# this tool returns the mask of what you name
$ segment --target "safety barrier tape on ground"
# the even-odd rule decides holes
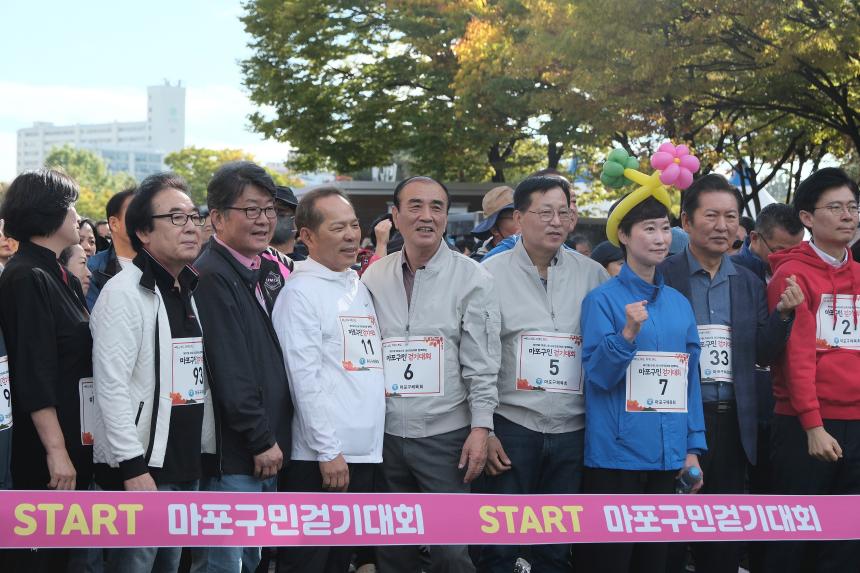
[[[523,495],[437,494],[270,493],[48,491],[0,491],[0,548],[224,546],[277,546],[511,544],[760,540],[828,540],[860,538],[860,496],[656,495]]]

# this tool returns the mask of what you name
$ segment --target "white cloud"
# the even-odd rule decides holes
[[[56,124],[95,123],[118,121],[143,121],[146,117],[146,88],[106,87],[83,88],[58,85],[40,85],[0,82],[0,180],[10,180],[16,175],[15,166],[17,129],[31,126],[35,121],[48,121]],[[285,161],[290,147],[286,144],[262,139],[260,135],[250,131],[247,117],[255,108],[244,92],[237,87],[227,85],[189,86],[186,92],[186,145],[215,148],[240,148],[254,154],[261,163]]]

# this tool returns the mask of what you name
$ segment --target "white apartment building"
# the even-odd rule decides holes
[[[185,144],[185,89],[179,81],[175,86],[165,81],[165,85],[147,87],[147,121],[57,126],[47,122],[35,122],[33,127],[17,130],[17,173],[42,167],[45,160],[53,148],[68,144],[81,148],[93,150],[105,159],[110,172],[125,172],[140,180],[151,174],[166,169],[163,160],[168,153],[181,150]]]

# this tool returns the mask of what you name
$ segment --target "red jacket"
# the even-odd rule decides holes
[[[860,420],[860,313],[860,265],[852,260],[849,253],[847,263],[837,268],[822,260],[809,244],[805,242],[791,249],[774,254],[769,257],[774,273],[768,288],[768,301],[770,309],[775,308],[786,285],[785,278],[794,275],[806,299],[796,310],[791,334],[782,357],[773,368],[773,387],[776,413],[797,416],[804,430],[822,426],[822,419]]]

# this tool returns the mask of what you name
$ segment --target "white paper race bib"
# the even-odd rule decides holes
[[[0,431],[8,430],[13,426],[12,409],[11,390],[7,355],[0,357]]]
[[[682,413],[687,412],[687,390],[689,353],[653,352],[637,352],[627,369],[626,412],[663,412]]]
[[[816,317],[817,328],[816,337],[816,349],[823,350],[836,347],[854,350],[860,350],[860,331],[854,321],[853,295],[836,294],[835,322],[834,319],[833,294],[822,294],[821,300]],[[860,314],[860,301],[858,301],[858,314]]]
[[[92,432],[94,425],[94,387],[92,378],[81,378],[79,382],[80,420],[81,441],[82,445],[93,445],[93,436]]]
[[[720,325],[699,325],[698,329],[701,345],[701,351],[699,363],[701,382],[733,382],[732,364],[731,327]]]
[[[205,370],[203,360],[203,343],[201,337],[172,339],[172,387],[170,395],[173,407],[202,404],[204,399],[204,390]]]
[[[583,376],[581,360],[582,337],[578,335],[553,332],[540,332],[534,331],[520,334],[517,362],[516,387],[517,391],[543,391],[582,394],[582,384]]]
[[[377,324],[374,316],[339,316],[343,335],[343,349],[344,353],[342,361],[343,368],[348,371],[365,371],[371,369],[383,369],[381,341]]]
[[[386,388],[386,396],[408,397],[425,396],[444,396],[444,339],[440,336],[425,336],[427,337],[389,338],[383,340],[384,375]]]

